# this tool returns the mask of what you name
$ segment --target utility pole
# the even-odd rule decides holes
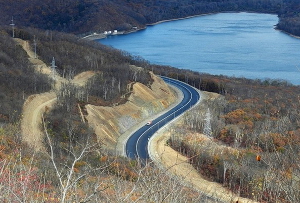
[[[12,36],[14,39],[15,35],[15,31],[14,33],[15,27],[13,16],[11,22],[10,26],[12,26]]]
[[[203,134],[209,137],[210,138],[212,138],[212,134],[211,123],[211,116],[209,108],[207,112],[204,120],[205,120],[203,132]]]
[[[37,58],[36,51],[37,42],[36,41],[36,36],[34,34],[34,58]]]
[[[58,66],[55,65],[55,61],[54,56],[51,63],[52,77],[54,81],[55,79],[55,68]]]

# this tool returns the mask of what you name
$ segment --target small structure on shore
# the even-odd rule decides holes
[[[104,31],[103,35],[104,34],[107,35],[111,35],[112,33],[112,31]]]

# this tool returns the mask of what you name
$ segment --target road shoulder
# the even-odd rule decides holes
[[[161,129],[150,139],[148,149],[150,158],[157,166],[166,171],[170,176],[178,178],[185,185],[194,188],[210,197],[219,201],[226,202],[251,203],[256,202],[249,199],[242,198],[225,188],[220,184],[213,182],[207,180],[202,177],[192,165],[188,163],[188,158],[182,155],[168,146],[167,142],[171,135],[171,129],[174,122],[178,123],[182,122],[182,116],[174,121],[168,124],[163,128]],[[201,100],[209,96],[205,93],[201,92]]]
[[[174,103],[173,103],[164,110],[158,114],[152,116],[147,118],[140,122],[139,123],[139,124],[132,127],[127,130],[118,138],[116,148],[116,154],[121,156],[126,157],[126,151],[125,149],[128,138],[129,139],[133,132],[142,127],[150,120],[154,120],[176,106],[177,105],[182,101],[183,96],[182,92],[173,86],[169,85],[170,89],[174,92],[175,97],[177,98]]]

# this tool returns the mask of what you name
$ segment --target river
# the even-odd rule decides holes
[[[104,39],[99,40],[99,42],[128,52],[133,55],[140,56],[151,63],[163,65],[167,65],[179,68],[217,75],[223,75],[248,78],[253,79],[279,79],[286,80],[293,84],[300,85],[300,39],[293,37],[275,29],[278,19],[277,15],[240,12],[242,13],[223,13],[200,16],[181,20],[171,21],[149,26],[144,30],[125,35],[120,35],[110,36]]]

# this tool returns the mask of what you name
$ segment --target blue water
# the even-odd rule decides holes
[[[129,52],[130,54],[140,56],[151,63],[163,65],[168,65],[179,68],[193,70],[198,72],[239,77],[243,77],[253,79],[265,79],[265,78],[286,80],[296,85],[300,85],[300,56],[300,39],[292,37],[273,28],[278,23],[278,16],[270,14],[244,13],[221,13],[210,15],[202,16],[181,20],[166,22],[151,26],[142,31],[126,35],[112,36],[98,41],[102,43]]]

